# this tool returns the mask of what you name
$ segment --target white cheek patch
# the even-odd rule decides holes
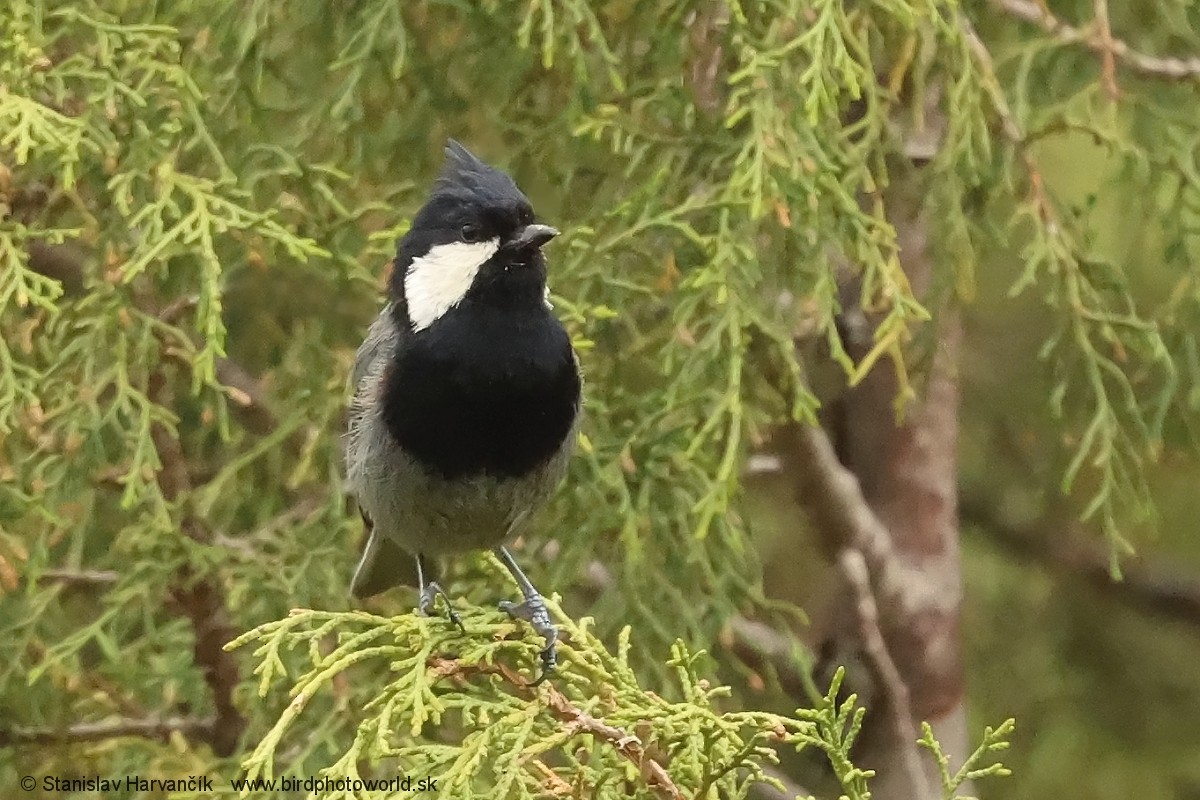
[[[408,313],[414,331],[423,330],[460,302],[470,288],[479,270],[499,249],[499,240],[494,238],[487,241],[474,243],[454,242],[436,245],[423,257],[414,259],[405,276],[405,295]]]
[[[547,309],[553,310],[554,306],[551,300],[551,293],[549,287],[547,286],[544,291],[543,301]]]

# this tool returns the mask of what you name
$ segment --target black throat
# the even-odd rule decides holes
[[[548,462],[557,453],[571,434],[579,406],[580,382],[567,332],[545,307],[541,298],[515,297],[489,292],[479,295],[469,294],[458,306],[424,330],[404,338],[389,366],[383,395],[383,414],[388,430],[401,447],[427,469],[447,479],[484,475],[510,479],[526,475]]]

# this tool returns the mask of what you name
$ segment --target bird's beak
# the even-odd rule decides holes
[[[523,229],[508,243],[511,248],[521,250],[539,248],[558,235],[559,231],[553,227],[541,224],[530,224]]]

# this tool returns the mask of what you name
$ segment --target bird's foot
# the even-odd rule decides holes
[[[557,627],[552,623],[547,607],[541,595],[535,592],[529,595],[521,602],[502,601],[499,605],[500,610],[515,618],[529,622],[534,631],[543,637],[546,643],[541,653],[542,673],[534,682],[535,687],[550,677],[557,667],[556,645],[558,637]]]
[[[421,586],[418,611],[423,616],[432,616],[438,595],[442,598],[445,604],[449,621],[465,633],[465,628],[460,617],[451,605],[449,597],[436,581],[430,581]]]

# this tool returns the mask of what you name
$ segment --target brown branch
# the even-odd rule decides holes
[[[910,746],[903,747],[903,766],[912,789],[912,797],[930,797],[930,788],[920,761],[917,743],[919,736],[912,712],[911,696],[907,685],[888,649],[879,622],[879,612],[872,589],[866,561],[861,552],[852,547],[846,547],[837,555],[838,568],[853,591],[860,636],[865,651],[880,684],[886,692],[888,708],[897,740]]]
[[[589,734],[613,747],[621,756],[636,766],[649,787],[662,797],[672,800],[685,800],[683,793],[673,781],[664,766],[648,754],[638,737],[591,715],[578,708],[552,684],[544,683],[540,689],[511,668],[502,664],[465,664],[455,660],[433,656],[428,663],[438,677],[459,677],[467,680],[476,675],[492,675],[500,678],[522,697],[528,700],[542,700],[552,715],[576,734]]]
[[[797,699],[808,699],[810,680],[793,654],[794,642],[786,635],[761,622],[736,614],[728,620],[720,637],[720,643],[736,656],[739,661],[759,672],[770,670],[775,674],[781,689],[791,697]],[[582,579],[587,587],[597,593],[607,591],[615,587],[615,580],[607,567],[597,561],[591,561],[583,570]]]
[[[879,591],[884,595],[884,603],[899,599],[904,590],[890,533],[868,503],[854,474],[841,463],[825,431],[816,427],[795,423],[786,428],[789,458],[799,466],[789,471],[796,476],[796,497],[811,514],[815,525],[832,545],[833,555],[848,546],[860,552]]]
[[[201,670],[213,700],[216,716],[206,738],[216,755],[223,757],[233,754],[248,722],[234,704],[233,696],[240,679],[236,658],[223,647],[238,634],[230,622],[222,588],[213,576],[197,577],[190,564],[184,564],[173,578],[170,590],[174,607],[191,622],[194,637],[193,652],[194,661]],[[150,431],[161,465],[157,480],[164,497],[169,503],[190,490],[191,482],[185,456],[178,440],[163,424],[155,423]],[[188,514],[181,522],[182,533],[195,541],[208,544],[212,537],[198,519]],[[149,395],[154,402],[162,404],[167,390],[166,377],[159,371],[152,375]]]
[[[79,247],[69,244],[53,244],[37,241],[28,243],[29,268],[42,275],[57,281],[62,285],[63,295],[67,297],[76,297],[82,295],[85,287],[83,266],[86,256],[85,252]]]
[[[574,795],[574,787],[565,781],[539,758],[535,758],[531,760],[533,766],[543,778],[543,783],[547,791],[552,795],[558,797],[570,797]]]
[[[1110,550],[1097,537],[1090,535],[1074,520],[1060,522],[1046,518],[1022,527],[1004,520],[992,504],[977,500],[966,500],[962,509],[962,517],[985,532],[989,540],[1021,559],[1041,565],[1058,574],[1083,580],[1099,592],[1135,610],[1200,626],[1200,576],[1184,572],[1167,563],[1140,557],[1128,557],[1122,561],[1123,580],[1113,580],[1110,571]]]
[[[726,3],[719,0],[711,0],[701,5],[689,15],[685,22],[688,36],[688,57],[686,83],[691,92],[696,107],[706,116],[714,117],[722,111],[725,101],[723,78],[721,69],[724,52],[722,38],[729,21],[729,9]]]
[[[1145,54],[1131,48],[1125,41],[1112,37],[1107,25],[1107,13],[1103,24],[1097,19],[1097,30],[1089,31],[1069,25],[1057,17],[1042,4],[1031,0],[992,0],[992,5],[1013,16],[1036,25],[1056,39],[1065,44],[1081,43],[1105,57],[1117,60],[1133,71],[1148,76],[1172,80],[1182,80],[1200,78],[1200,57],[1164,57]]]
[[[895,568],[898,563],[890,532],[868,503],[856,475],[842,463],[824,428],[793,422],[780,429],[778,467],[796,477],[796,500],[808,510],[816,529],[820,530],[832,559],[847,547],[856,549],[865,560],[877,589],[884,589],[889,598],[894,600],[903,587]],[[780,367],[768,359],[759,359],[758,364],[771,386],[786,386]],[[864,342],[874,338],[874,333],[867,331],[863,333]],[[863,318],[864,326],[870,324]]]
[[[215,365],[216,378],[234,404],[233,409],[234,415],[247,430],[258,435],[267,435],[278,426],[278,420],[266,400],[261,382],[241,365],[229,358],[224,357],[217,359]]]
[[[961,328],[953,297],[936,289],[935,262],[921,179],[894,182],[877,200],[895,229],[901,264],[915,294],[936,311],[928,334],[914,341],[904,356],[926,364],[922,389],[898,419],[894,404],[901,385],[896,371],[880,365],[826,406],[824,421],[831,433],[797,423],[784,427],[775,438],[800,502],[831,561],[852,571],[850,576],[839,574],[841,585],[823,623],[834,651],[845,645],[860,649],[875,679],[872,684],[882,697],[870,704],[882,713],[865,726],[859,742],[859,764],[877,770],[871,793],[880,798],[938,797],[937,775],[928,759],[920,758],[910,720],[926,720],[958,764],[970,749],[966,728],[962,659],[959,633],[961,593],[956,506],[955,456],[958,427],[958,359]],[[865,345],[873,344],[878,317],[867,313]],[[864,349],[847,340],[847,353],[861,361]],[[846,549],[858,550],[858,557],[844,558]]]
[[[721,636],[721,643],[741,662],[757,672],[771,671],[783,691],[790,697],[799,700],[808,698],[811,679],[804,671],[793,652],[794,644],[790,637],[761,622],[737,615],[729,620]]]
[[[1111,100],[1116,101],[1119,97],[1119,89],[1116,78],[1116,63],[1114,49],[1115,41],[1112,33],[1108,5],[1108,0],[1093,0],[1094,16],[1097,37],[1102,59],[1102,76],[1105,88]]]
[[[123,737],[138,737],[165,740],[173,733],[178,732],[189,737],[209,738],[216,723],[214,719],[178,718],[149,719],[126,719],[109,722],[76,723],[62,728],[48,727],[15,727],[7,729],[0,728],[0,747],[28,744],[36,745],[95,741]]]

